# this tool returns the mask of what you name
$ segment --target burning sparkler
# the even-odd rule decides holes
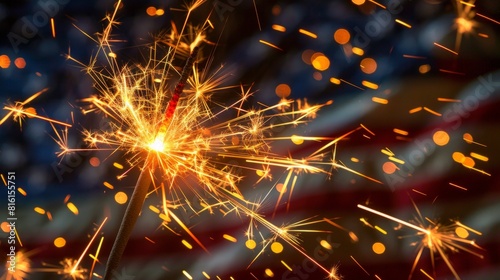
[[[83,134],[89,150],[125,154],[127,163],[132,167],[121,174],[122,179],[134,168],[141,170],[107,262],[104,279],[111,279],[119,268],[120,260],[147,196],[153,192],[161,195],[161,207],[149,207],[163,219],[162,227],[174,220],[200,248],[209,251],[173,209],[191,209],[196,214],[218,207],[225,214],[232,213],[248,219],[246,248],[256,249],[258,236],[262,237],[262,249],[258,250],[249,266],[269,250],[279,254],[287,244],[332,279],[340,279],[338,267],[325,267],[302,248],[299,233],[325,233],[329,230],[309,228],[322,222],[348,232],[354,242],[358,236],[327,219],[311,217],[278,226],[272,220],[285,202],[287,212],[299,177],[305,173],[326,174],[329,178],[334,169],[342,169],[376,183],[381,182],[349,167],[336,158],[337,145],[340,141],[361,131],[374,135],[364,124],[336,138],[296,135],[277,135],[276,128],[297,126],[309,122],[323,106],[331,105],[332,101],[317,105],[286,99],[290,93],[281,95],[281,101],[274,105],[259,104],[257,108],[248,108],[247,101],[252,94],[252,86],[225,86],[228,76],[222,66],[211,72],[212,57],[206,59],[203,47],[209,44],[205,33],[212,24],[208,18],[201,27],[190,27],[188,23],[191,12],[202,4],[204,0],[198,0],[186,7],[187,16],[180,30],[172,23],[171,33],[161,33],[148,48],[146,64],[121,66],[120,55],[113,46],[112,30],[118,23],[115,19],[122,3],[118,1],[112,14],[106,17],[108,25],[96,39],[87,34],[98,46],[98,51],[89,63],[83,63],[69,54],[67,58],[82,66],[94,81],[97,94],[81,100],[83,113],[97,113],[109,122],[108,128],[95,130],[84,128]],[[460,229],[479,233],[457,221],[443,225],[422,217],[419,211],[415,221],[406,222],[362,205],[357,206],[362,209],[384,217],[416,230],[419,238],[418,251],[409,276],[415,271],[424,249],[429,249],[434,266],[435,255],[439,255],[457,279],[458,275],[446,253],[461,250],[483,257],[472,249],[480,249],[475,243],[460,233]],[[24,100],[5,105],[6,116],[0,120],[0,125],[10,117],[21,125],[25,118],[36,118],[49,122],[56,133],[55,141],[61,148],[60,157],[80,151],[69,146],[67,135],[70,124],[40,116],[35,109],[27,105],[43,93],[45,89]],[[48,268],[30,270],[60,273],[69,279],[83,279],[88,275],[92,277],[103,240],[99,244],[90,270],[82,268],[81,262],[104,223],[104,221],[79,259],[65,259],[60,263],[62,267],[44,264]],[[248,198],[241,187],[250,173],[257,173],[257,179],[250,179],[252,185],[274,179],[277,172],[282,174],[283,183],[274,182],[265,197],[255,201]],[[461,36],[474,28],[473,0],[468,2],[460,1],[459,16],[456,21],[457,33],[456,52],[460,44]],[[274,145],[284,141],[299,145],[307,141],[318,143],[315,150],[300,158],[275,152]],[[279,191],[270,220],[263,213],[263,202],[270,197],[271,190]],[[313,65],[319,71],[327,70],[330,64],[327,55],[321,54]],[[215,96],[225,90],[237,90],[241,90],[237,97],[225,96],[226,103],[213,101]],[[187,201],[190,195],[194,195],[204,208],[196,212]],[[377,66],[372,58],[371,71],[369,62],[361,65],[367,75],[373,73]],[[321,36],[300,27],[297,32],[314,39]],[[363,80],[362,85],[376,91],[380,85]],[[372,101],[381,104],[388,104],[388,99],[373,96]],[[342,79],[330,78],[331,83],[338,84],[342,82],[363,89]],[[264,40],[259,42],[282,51],[279,47]],[[25,279],[29,266],[26,271],[19,270],[19,279]],[[362,57],[365,51],[353,47],[353,52]],[[236,242],[235,236],[223,235],[226,240]],[[274,30],[285,32],[285,27],[275,25]],[[74,213],[78,213],[75,205],[67,207]],[[412,27],[397,18],[396,23]],[[368,274],[366,270],[351,256],[352,260]],[[397,130],[400,135],[408,135],[407,131]],[[441,115],[424,106],[425,111]],[[50,20],[55,37],[54,20]],[[290,267],[282,260],[283,265],[292,272]],[[106,65],[99,65],[103,59]]]
[[[244,104],[250,95],[250,90],[242,90],[241,97],[228,105],[209,103],[210,96],[221,89],[225,77],[218,74],[208,75],[199,72],[198,45],[205,40],[204,28],[199,29],[196,34],[187,36],[193,40],[187,43],[182,41],[187,20],[178,35],[174,30],[171,36],[158,40],[166,45],[167,49],[163,55],[160,43],[155,43],[151,48],[149,62],[144,66],[121,68],[116,61],[117,54],[113,50],[109,39],[117,10],[121,6],[119,1],[112,16],[108,16],[109,24],[99,39],[99,52],[87,66],[70,56],[68,58],[81,64],[95,81],[100,94],[83,100],[90,105],[84,107],[84,113],[101,112],[110,120],[110,129],[106,131],[84,131],[85,139],[93,149],[109,149],[113,151],[123,151],[130,154],[129,161],[133,166],[143,165],[142,170],[125,214],[109,258],[104,279],[110,279],[119,265],[120,260],[151,184],[162,192],[164,216],[175,220],[199,246],[206,250],[204,246],[192,232],[169,210],[166,197],[171,196],[173,201],[183,200],[188,190],[201,198],[203,192],[215,200],[215,204],[243,213],[275,233],[274,239],[280,238],[301,252],[296,238],[285,229],[277,227],[247,206],[254,203],[245,199],[237,184],[244,178],[234,172],[235,166],[224,164],[224,159],[244,160],[247,164],[236,167],[261,173],[261,180],[267,177],[272,167],[288,169],[290,178],[292,173],[299,174],[304,172],[329,174],[320,165],[348,170],[374,181],[378,181],[356,172],[335,161],[327,162],[322,161],[339,140],[360,128],[336,139],[295,136],[273,138],[273,128],[284,126],[296,126],[313,118],[321,107],[330,103],[315,105],[302,105],[291,100],[283,100],[278,104],[260,109],[245,109]],[[298,159],[273,153],[271,147],[273,141],[327,141],[327,143],[306,158]],[[109,73],[105,74],[96,68],[97,57],[104,55],[109,64]],[[182,71],[177,70],[173,62],[179,55],[183,56],[188,49],[189,55]],[[63,154],[73,151],[64,142],[63,137],[59,137]],[[180,75],[176,87],[171,91],[172,76]],[[234,115],[229,120],[219,121],[223,114]],[[188,13],[203,1],[199,1],[188,9]],[[286,121],[276,121],[278,117]],[[328,275],[330,270],[324,268]]]

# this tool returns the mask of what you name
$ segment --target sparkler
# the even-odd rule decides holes
[[[105,17],[109,22],[103,33],[94,40],[100,48],[89,63],[82,63],[68,54],[69,59],[81,65],[94,80],[98,95],[82,99],[82,112],[102,114],[109,122],[109,130],[96,130],[84,129],[83,133],[90,150],[107,150],[111,153],[124,152],[131,167],[119,176],[124,178],[133,167],[141,170],[107,262],[104,279],[111,279],[120,265],[120,260],[147,196],[153,192],[161,193],[161,214],[165,221],[162,226],[174,220],[201,248],[207,251],[204,245],[189,228],[171,209],[179,207],[188,208],[192,206],[183,203],[192,192],[199,199],[204,209],[198,212],[211,211],[214,206],[224,209],[224,214],[235,213],[250,220],[245,234],[248,238],[248,248],[256,246],[254,230],[260,225],[269,230],[270,236],[265,238],[260,231],[263,246],[249,265],[268,250],[281,251],[283,241],[321,269],[331,279],[339,279],[337,267],[326,268],[303,250],[297,233],[326,232],[308,227],[323,222],[337,226],[326,218],[307,218],[278,227],[262,214],[262,203],[268,196],[257,202],[248,199],[239,185],[246,177],[236,169],[258,173],[259,177],[253,184],[272,179],[277,169],[283,170],[284,183],[272,185],[280,192],[274,206],[272,218],[288,195],[287,212],[299,175],[306,173],[332,174],[333,169],[342,169],[377,183],[381,182],[350,168],[335,158],[338,141],[364,129],[371,135],[376,135],[363,125],[337,138],[295,135],[289,136],[274,136],[275,127],[294,127],[312,120],[320,108],[333,102],[312,105],[283,98],[279,103],[271,106],[259,104],[260,108],[248,109],[245,103],[252,94],[251,87],[240,85],[241,95],[222,105],[211,100],[214,94],[227,89],[236,89],[238,86],[224,86],[227,76],[222,66],[210,75],[211,59],[204,66],[200,66],[205,58],[200,46],[206,41],[205,32],[211,22],[207,19],[201,28],[190,27],[187,23],[190,13],[205,1],[197,1],[186,7],[187,17],[179,32],[173,23],[171,34],[161,34],[149,48],[149,59],[145,65],[120,66],[119,55],[112,46],[112,27],[117,24],[115,17],[122,4],[119,0],[112,15]],[[447,251],[462,250],[483,257],[468,247],[479,248],[473,241],[456,235],[457,228],[466,228],[472,232],[476,232],[458,222],[448,225],[438,224],[420,215],[416,222],[406,222],[362,205],[357,207],[384,217],[416,230],[421,240],[410,275],[414,272],[424,249],[428,247],[434,266],[434,255],[439,254],[455,277],[459,277],[447,256]],[[38,115],[35,109],[25,106],[47,90],[43,89],[25,100],[5,105],[7,115],[1,120],[0,125],[11,117],[21,125],[25,118],[37,118],[51,123],[56,135],[55,141],[61,148],[60,156],[79,151],[68,146],[67,135],[69,124]],[[273,152],[273,142],[290,141],[298,145],[306,141],[318,142],[320,147],[305,157],[284,156]],[[473,30],[472,0],[457,17],[457,41],[454,51],[435,42],[437,46],[457,55],[462,34]],[[78,260],[66,259],[60,264],[65,268],[46,268],[74,279],[83,279],[87,271],[79,266],[91,242]],[[301,28],[298,33],[313,39],[322,36]],[[361,90],[365,90],[345,80],[331,77],[330,81],[335,84],[345,83]],[[423,110],[437,116],[441,114],[426,107],[418,107],[409,112],[413,113]],[[387,98],[373,97],[371,101],[385,105],[390,103]],[[363,80],[362,85],[370,89],[379,89],[377,84]],[[400,164],[405,163],[389,151],[391,160]],[[260,39],[262,44],[281,50],[279,46]],[[274,25],[273,29],[282,33],[287,29],[283,26]],[[96,65],[102,58],[108,63],[103,69]],[[395,133],[406,136],[409,132],[394,128]],[[229,242],[237,242],[235,237],[223,235]],[[176,65],[179,60],[185,61],[182,71]],[[396,19],[397,23],[410,27],[405,21]],[[97,253],[91,268],[91,275],[97,260]],[[338,226],[356,238],[356,234]],[[363,50],[359,49],[358,56],[364,56]],[[454,102],[451,98],[437,101]],[[352,260],[364,270],[362,266],[351,256]],[[62,131],[57,131],[57,126],[64,126]],[[282,260],[283,265],[291,271],[287,264]],[[232,159],[239,163],[226,163]],[[173,89],[172,80],[177,82]]]
[[[121,68],[116,61],[117,54],[112,50],[109,37],[120,2],[112,15],[108,17],[109,23],[99,39],[99,52],[87,66],[70,56],[68,58],[84,66],[95,82],[100,95],[81,100],[89,105],[83,108],[84,113],[101,112],[110,120],[110,129],[106,131],[84,131],[85,139],[93,149],[107,149],[113,151],[124,151],[130,155],[129,162],[134,166],[143,166],[108,260],[104,279],[110,279],[118,267],[122,255],[151,184],[157,189],[161,189],[164,217],[175,220],[202,249],[206,248],[183,222],[169,208],[166,196],[171,194],[173,202],[185,199],[187,191],[192,191],[197,197],[204,198],[203,192],[216,201],[213,205],[220,205],[232,211],[243,213],[273,232],[273,239],[280,238],[301,252],[296,238],[284,228],[277,227],[247,206],[256,204],[245,199],[237,184],[244,178],[234,172],[235,167],[262,173],[260,181],[271,175],[271,167],[289,169],[289,175],[306,172],[330,174],[321,165],[348,170],[370,180],[377,181],[336,162],[322,162],[330,150],[342,138],[360,129],[356,129],[339,138],[326,138],[295,136],[272,138],[272,129],[283,126],[296,126],[313,118],[320,108],[332,102],[316,105],[286,100],[272,106],[266,106],[262,109],[244,109],[244,103],[251,93],[242,87],[241,97],[227,106],[209,102],[211,95],[220,90],[225,78],[223,74],[207,75],[205,71],[199,72],[197,59],[198,45],[205,40],[204,28],[199,29],[194,35],[186,36],[193,41],[183,42],[187,19],[179,34],[174,27],[173,32],[168,38],[161,38],[151,47],[148,65]],[[280,156],[271,151],[271,142],[284,140],[293,141],[328,141],[308,157],[301,159]],[[104,54],[110,68],[108,75],[96,69],[97,56]],[[178,56],[184,55],[188,50],[190,54],[182,71],[176,69],[173,62]],[[65,142],[65,137],[58,136],[58,142],[62,149],[61,155],[73,151]],[[224,163],[224,159],[244,160],[248,165],[234,166]],[[169,84],[176,72],[181,77],[172,92],[169,88]],[[223,121],[215,121],[224,114],[231,114],[235,117]],[[159,42],[163,42],[168,48],[164,55]],[[187,9],[189,13],[200,1]],[[160,171],[160,178],[155,178],[156,171]],[[329,269],[322,268],[326,273],[330,273]],[[279,117],[286,120],[276,122]]]

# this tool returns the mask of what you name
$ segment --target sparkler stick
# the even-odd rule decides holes
[[[116,238],[111,251],[106,267],[104,278],[104,280],[110,280],[115,273],[117,268],[119,267],[120,261],[134,227],[140,213],[151,183],[154,170],[155,170],[154,163],[152,157],[148,152],[143,169],[140,174],[129,203],[124,215]],[[181,73],[181,77],[176,86],[173,94],[169,102],[165,113],[165,117],[158,133],[165,133],[166,128],[172,117],[189,75],[191,67],[192,67],[198,51],[198,47],[195,47],[187,60]]]

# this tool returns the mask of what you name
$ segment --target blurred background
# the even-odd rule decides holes
[[[333,104],[324,107],[308,125],[275,132],[282,135],[338,137],[362,124],[374,134],[360,130],[338,143],[335,160],[382,183],[377,183],[342,169],[333,169],[330,175],[306,174],[298,177],[293,196],[281,205],[272,221],[279,226],[313,216],[330,218],[346,230],[325,223],[310,227],[331,232],[300,234],[303,250],[328,269],[336,267],[344,279],[408,279],[423,237],[417,231],[358,208],[357,204],[364,204],[406,221],[418,218],[416,205],[423,217],[448,225],[458,220],[468,228],[466,236],[485,250],[473,248],[482,258],[464,251],[446,252],[461,279],[500,279],[500,196],[498,170],[499,117],[496,111],[500,102],[500,2],[495,0],[461,1],[450,0],[330,1],[290,1],[206,0],[190,17],[191,25],[200,26],[209,18],[214,27],[207,30],[207,39],[216,43],[216,47],[206,44],[203,51],[213,54],[213,69],[223,63],[230,76],[228,84],[253,85],[254,94],[249,107],[276,104],[282,96],[317,104],[333,100]],[[80,279],[99,279],[126,206],[115,201],[117,192],[131,194],[139,171],[133,170],[121,181],[115,177],[123,172],[114,162],[127,166],[124,155],[99,152],[79,152],[60,159],[54,131],[48,122],[27,117],[21,126],[10,117],[0,127],[0,171],[4,176],[10,171],[16,171],[16,183],[25,193],[17,193],[17,232],[22,243],[16,249],[29,259],[30,269],[18,279],[73,279],[65,270],[64,259],[77,260],[104,219],[108,219],[80,263],[89,274],[100,238],[105,237],[92,275]],[[82,127],[101,127],[105,124],[99,115],[82,115],[79,100],[97,93],[91,80],[77,63],[67,60],[67,53],[86,64],[98,48],[82,31],[94,37],[108,24],[103,18],[114,10],[115,1],[40,0],[0,3],[0,102],[2,106],[26,99],[43,88],[48,90],[30,103],[38,114],[73,124],[67,140],[74,147],[85,147],[81,134]],[[181,210],[177,213],[210,251],[205,252],[191,240],[194,248],[188,249],[182,242],[191,238],[174,223],[168,230],[154,212],[145,209],[139,219],[122,261],[123,270],[115,279],[188,279],[184,270],[195,279],[218,279],[324,279],[329,275],[287,244],[279,255],[267,249],[253,262],[261,247],[250,250],[245,245],[248,220],[244,217],[203,214],[199,216]],[[123,1],[117,17],[115,49],[122,64],[145,63],[145,47],[158,34],[170,31],[173,21],[179,28],[186,18],[185,1]],[[445,261],[436,253],[434,263],[426,247],[411,279],[455,279]],[[291,143],[274,148],[279,152],[299,156],[319,147],[313,144],[295,145]],[[241,186],[244,193],[257,199],[274,186],[275,180],[254,186],[250,183]],[[0,241],[2,257],[7,253],[8,227],[3,223]],[[278,191],[267,200],[267,218],[272,215]],[[6,190],[0,203],[3,222],[6,217]],[[151,195],[144,205],[158,205],[159,198]],[[236,237],[237,243],[223,238],[224,233]],[[286,174],[274,174],[275,179],[283,181]],[[10,279],[1,267],[0,276]],[[390,152],[402,163],[388,157]],[[2,109],[0,118],[9,113]],[[326,240],[332,248],[322,246]]]

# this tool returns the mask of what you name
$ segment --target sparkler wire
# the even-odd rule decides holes
[[[143,203],[145,199],[152,181],[152,176],[150,168],[151,160],[149,154],[144,164],[144,168],[140,174],[132,195],[124,215],[117,235],[109,256],[104,277],[104,280],[111,280],[116,271],[119,266],[120,261],[129,239],[139,215],[142,209]]]

